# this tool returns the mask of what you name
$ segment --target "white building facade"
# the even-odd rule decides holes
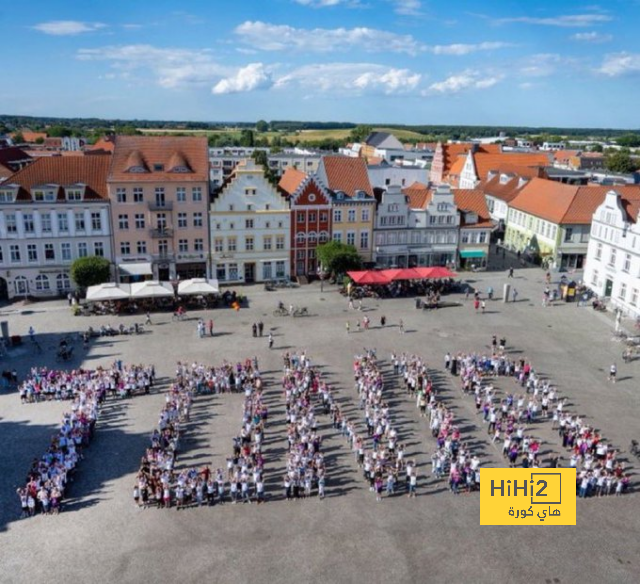
[[[250,159],[238,165],[230,181],[210,205],[211,273],[222,284],[245,283],[289,279],[290,275],[290,213],[288,203],[264,177],[264,170]]]
[[[70,185],[64,186],[52,184],[39,185],[31,190],[32,201],[16,200],[19,187],[10,183],[0,186],[0,281],[0,291],[10,299],[29,296],[43,298],[66,294],[75,287],[70,278],[70,265],[76,258],[94,255],[104,257],[112,261],[109,202],[105,200],[84,200],[84,185]],[[64,199],[60,200],[57,195],[60,188],[64,193]]]
[[[584,278],[585,284],[601,297],[610,299],[611,304],[627,315],[636,318],[640,316],[640,228],[636,217],[631,217],[625,208],[627,201],[614,189],[607,193],[604,201],[594,213],[589,241]],[[632,207],[638,208],[639,200],[634,200]]]

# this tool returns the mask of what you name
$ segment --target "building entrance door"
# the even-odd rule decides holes
[[[610,297],[612,293],[613,283],[613,281],[609,279],[606,279],[605,283],[605,287],[604,296],[606,297]]]
[[[246,283],[253,283],[255,280],[255,263],[244,263],[244,279]]]

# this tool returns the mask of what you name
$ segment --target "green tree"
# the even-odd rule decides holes
[[[602,145],[600,144],[592,144],[589,148],[588,150],[591,152],[602,153],[604,150]]]
[[[66,127],[60,125],[56,125],[48,128],[47,133],[49,137],[67,137],[72,135],[72,130]]]
[[[351,131],[349,139],[353,142],[361,142],[372,132],[373,128],[368,125],[358,125]]]
[[[638,162],[633,160],[628,151],[620,150],[615,152],[607,154],[605,158],[605,166],[609,171],[619,173],[629,173],[634,171],[639,167]]]
[[[358,270],[362,265],[362,260],[354,245],[349,245],[336,241],[332,241],[318,246],[317,251],[318,260],[326,271],[339,275],[351,270]]]
[[[24,137],[22,133],[21,132],[17,132],[13,134],[13,138],[12,139],[14,144],[21,144],[25,142]]]
[[[269,129],[269,124],[264,120],[259,120],[256,124],[256,131],[262,133],[267,132]]]
[[[70,269],[71,277],[78,287],[85,288],[95,285],[101,284],[109,281],[111,276],[110,263],[106,258],[97,256],[89,256],[76,259],[72,264]]]
[[[640,147],[640,135],[631,133],[632,134],[627,134],[616,138],[616,142],[619,146],[628,147]]]
[[[255,136],[253,130],[247,129],[242,129],[240,137],[240,145],[247,147],[253,147],[255,144]]]
[[[264,169],[264,174],[266,179],[273,185],[277,185],[278,181],[279,180],[277,176],[269,166],[267,152],[263,150],[255,150],[252,157],[256,164],[261,165]]]

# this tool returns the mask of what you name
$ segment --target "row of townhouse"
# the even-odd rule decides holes
[[[112,154],[72,157],[48,157],[38,159],[0,183],[0,297],[53,296],[71,291],[70,266],[76,258],[91,255],[103,256],[112,263],[114,280],[128,282],[147,278],[170,280],[209,276],[228,284],[314,275],[318,273],[317,246],[332,239],[356,246],[366,264],[388,266],[456,265],[461,258],[486,258],[491,224],[486,211],[465,191],[456,192],[446,185],[436,188],[419,182],[403,189],[400,184],[373,189],[364,159],[335,156],[322,157],[315,173],[289,168],[276,188],[265,179],[264,169],[249,158],[239,164],[212,199],[209,195],[209,154],[205,138],[117,136]]]

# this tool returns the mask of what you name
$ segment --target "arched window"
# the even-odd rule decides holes
[[[303,244],[305,241],[305,233],[303,232],[298,232],[296,236],[296,240],[298,244]]]
[[[310,244],[315,244],[317,240],[317,233],[312,231],[307,234],[307,239]]]
[[[69,276],[63,273],[57,275],[56,280],[56,287],[58,291],[63,291],[71,289],[71,282]]]
[[[14,284],[16,295],[24,295],[28,294],[29,288],[27,279],[23,276],[17,276],[14,281]]]
[[[319,241],[320,243],[324,243],[328,241],[329,237],[328,232],[324,231],[321,231],[319,235]]]
[[[36,277],[35,281],[36,285],[36,290],[41,291],[49,290],[50,288],[49,278],[45,275],[41,274]]]

